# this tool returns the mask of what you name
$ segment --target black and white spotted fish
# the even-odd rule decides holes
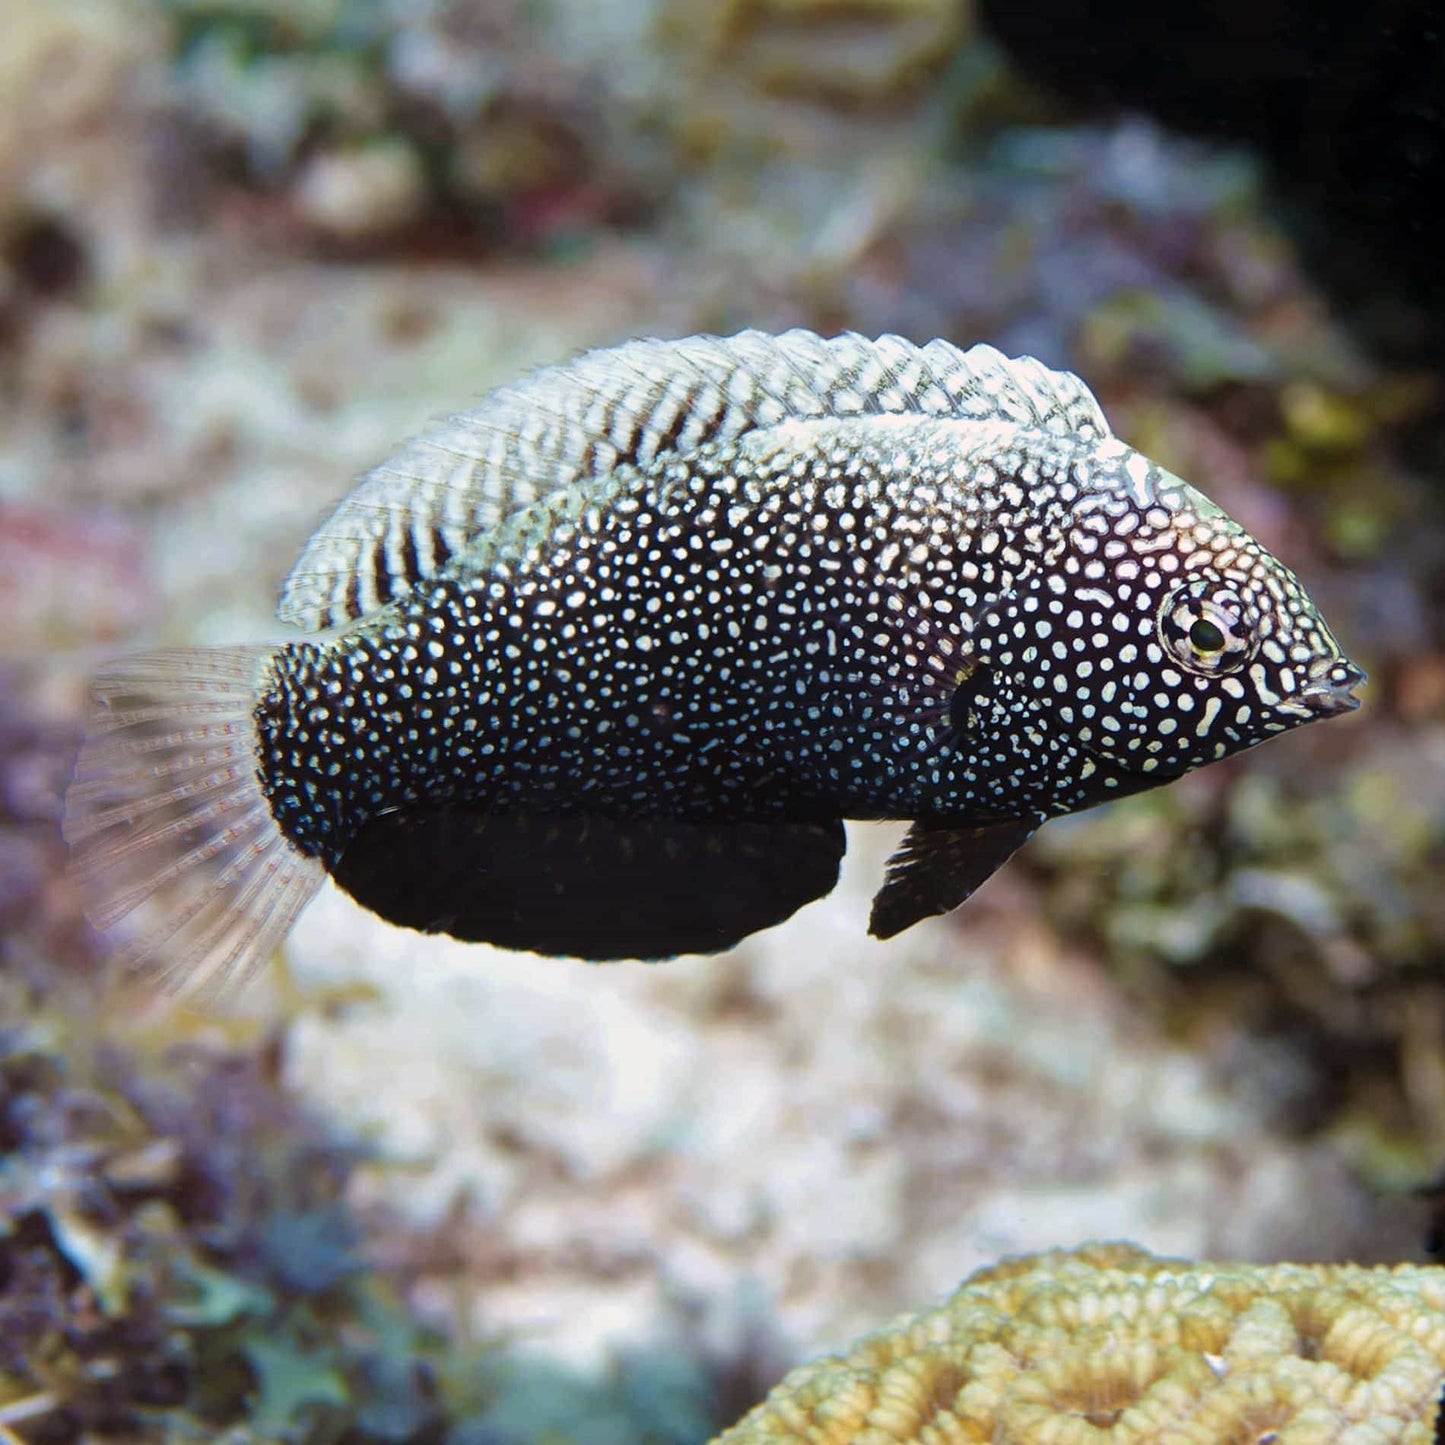
[[[871,931],[885,937],[959,904],[1047,819],[1157,785],[1305,722],[1352,708],[1361,680],[1292,573],[1202,494],[1117,439],[1079,379],[987,348],[795,332],[634,342],[537,373],[430,427],[366,477],[309,542],[285,587],[279,615],[314,635],[276,647],[161,653],[120,663],[95,680],[96,715],[68,801],[67,833],[123,952],[202,979],[225,975],[270,951],[327,874],[364,905],[400,925],[547,954],[653,958],[725,948],[831,889],[844,848],[843,818],[913,820],[874,903]]]

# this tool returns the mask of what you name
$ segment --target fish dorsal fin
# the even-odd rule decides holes
[[[1050,370],[1031,358],[1010,359],[985,344],[964,351],[941,339],[919,346],[893,335],[872,340],[851,333],[828,339],[796,329],[778,336],[751,330],[730,337],[696,336],[673,341],[641,340],[586,353],[569,364],[547,367],[489,394],[470,410],[436,420],[363,478],[310,540],[285,584],[278,611],[282,620],[314,631],[364,615],[402,595],[506,517],[549,494],[607,473],[622,464],[646,465],[661,454],[681,453],[792,418],[905,413],[1014,423],[1092,441],[1111,434],[1093,395],[1075,375]]]

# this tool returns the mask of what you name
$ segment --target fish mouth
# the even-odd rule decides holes
[[[1353,695],[1353,690],[1367,681],[1367,675],[1362,669],[1345,659],[1339,658],[1313,669],[1310,681],[1291,701],[1301,704],[1311,716],[1326,717],[1354,711],[1360,706],[1360,699]]]

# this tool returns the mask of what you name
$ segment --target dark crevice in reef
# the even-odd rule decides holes
[[[1370,7],[1343,0],[1223,0],[1207,7],[1179,0],[1141,7],[1133,0],[1099,0],[1085,7],[1058,0],[1018,5],[1006,0],[980,0],[985,24],[1025,73],[1091,110],[1141,110],[1173,129],[1248,145],[1267,159],[1281,206],[1307,262],[1333,298],[1341,316],[1364,342],[1388,358],[1445,363],[1445,268],[1441,267],[1435,208],[1445,187],[1445,25],[1433,0],[1388,0]]]

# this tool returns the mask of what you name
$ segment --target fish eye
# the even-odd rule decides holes
[[[1188,635],[1190,643],[1199,653],[1206,654],[1223,650],[1226,640],[1224,632],[1207,618],[1201,617],[1190,626]]]
[[[1205,676],[1219,676],[1239,670],[1252,658],[1258,640],[1245,604],[1234,589],[1222,582],[1201,579],[1186,584],[1172,592],[1159,613],[1159,639],[1174,660],[1189,672]]]

